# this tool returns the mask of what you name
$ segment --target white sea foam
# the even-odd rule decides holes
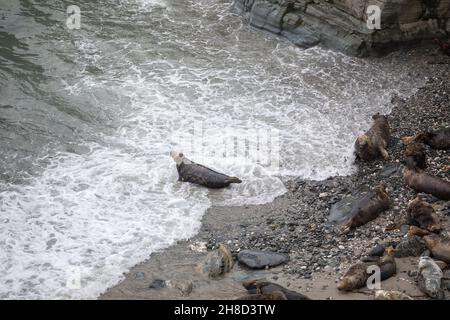
[[[85,142],[90,151],[82,154],[57,153],[43,173],[21,186],[7,186],[0,196],[0,262],[0,298],[94,298],[121,279],[122,273],[154,252],[196,233],[205,210],[212,205],[237,205],[265,203],[284,193],[285,189],[278,175],[296,175],[312,179],[323,179],[336,174],[344,175],[352,172],[354,137],[368,127],[372,113],[388,111],[387,103],[393,93],[410,94],[415,85],[405,75],[406,66],[355,59],[321,49],[300,50],[285,42],[240,26],[239,18],[228,14],[228,3],[205,1],[181,1],[168,12],[154,14],[151,21],[157,27],[146,29],[146,37],[135,41],[121,38],[105,41],[81,30],[74,42],[78,52],[73,57],[77,67],[76,77],[63,80],[67,93],[74,98],[90,97],[95,108],[89,113],[103,112],[113,118],[111,122],[116,126],[113,134],[99,135],[98,142]],[[224,190],[209,191],[202,187],[178,182],[175,165],[168,155],[172,148],[183,143],[180,138],[192,133],[198,123],[209,133],[190,141],[188,157],[223,172],[241,177],[243,183]],[[279,136],[279,169],[273,170],[255,162],[251,156],[222,157],[218,155],[204,156],[204,150],[216,149],[239,131],[244,135],[258,129],[275,131]],[[138,1],[151,12],[155,1]],[[90,73],[87,68],[93,65],[102,71],[100,76]],[[174,4],[169,1],[156,1],[157,5]]]

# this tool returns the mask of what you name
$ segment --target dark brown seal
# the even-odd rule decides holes
[[[365,287],[370,276],[368,267],[373,265],[377,265],[380,269],[380,280],[383,281],[391,277],[396,274],[396,264],[394,256],[395,250],[392,246],[388,246],[385,250],[383,257],[371,257],[375,260],[364,262],[360,262],[353,265],[349,268],[337,285],[338,290],[349,291]]]
[[[441,229],[441,225],[438,217],[435,212],[434,208],[428,203],[423,201],[418,197],[409,203],[407,211],[408,215],[407,216],[409,225],[414,225],[432,232],[439,232]]]
[[[232,183],[240,183],[242,182],[239,178],[226,175],[213,170],[202,165],[194,162],[188,159],[181,153],[176,152],[172,150],[171,156],[176,163],[177,169],[179,176],[179,181],[189,182],[205,186],[209,188],[221,188],[228,187]]]
[[[431,132],[426,132],[418,134],[415,138],[415,141],[421,142],[426,144],[430,146],[431,148],[436,149],[450,149],[450,126],[449,128],[445,128],[441,129]]]
[[[386,161],[389,157],[387,150],[386,150],[389,144],[390,138],[390,130],[388,120],[386,116],[377,113],[372,117],[374,121],[373,125],[367,132],[363,134],[358,137],[355,143],[355,150],[357,157],[365,161],[371,160],[381,155]]]
[[[352,217],[341,226],[341,232],[346,233],[352,229],[360,226],[376,218],[382,212],[388,209],[390,205],[389,197],[383,185],[379,185],[369,192],[363,197],[355,203],[354,202],[350,215]]]
[[[446,200],[450,200],[450,182],[447,181],[419,170],[415,170],[407,168],[406,167],[403,171],[404,180],[407,185],[416,191],[431,194],[440,199]]]
[[[253,280],[251,281],[243,282],[243,286],[247,289],[249,293],[254,294],[270,294],[276,292],[282,292],[286,296],[287,300],[311,300],[307,296],[289,289],[285,288],[280,285],[262,280]]]
[[[424,169],[427,167],[426,155],[423,144],[416,142],[412,142],[407,144],[404,152],[405,158],[404,162],[407,167],[411,169],[417,169],[415,168]]]

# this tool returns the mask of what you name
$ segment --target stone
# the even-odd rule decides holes
[[[137,280],[143,280],[147,277],[146,276],[144,272],[137,272],[134,274],[134,278]]]
[[[391,176],[395,174],[399,171],[400,166],[397,164],[392,164],[384,167],[380,172],[380,176],[386,178]]]
[[[243,264],[252,269],[262,269],[268,267],[274,267],[285,263],[289,261],[289,256],[283,254],[267,251],[247,250],[243,250],[237,254],[237,258],[239,262]]]
[[[395,257],[399,258],[406,257],[418,257],[427,249],[425,241],[423,241],[420,237],[416,236],[406,236],[408,237],[402,239],[397,245],[396,248]]]
[[[160,279],[156,279],[152,281],[152,282],[149,286],[150,289],[154,289],[158,290],[159,289],[166,288],[167,284],[165,280]]]
[[[409,230],[409,227],[411,226],[407,225],[401,225],[400,228],[400,232],[403,236],[404,235],[408,234]]]
[[[383,255],[385,250],[387,246],[387,244],[385,243],[381,244],[378,244],[369,251],[368,256],[381,256]]]
[[[320,44],[343,52],[350,55],[360,56],[383,53],[395,49],[397,45],[416,40],[430,40],[437,36],[444,36],[450,29],[450,1],[396,0],[375,0],[371,2],[381,8],[380,28],[369,28],[367,24],[368,16],[367,11],[368,0],[345,0],[323,1],[289,0],[236,0],[233,5],[234,9],[247,18],[251,25],[284,36],[298,46],[306,48]],[[391,176],[397,172],[398,165],[388,166],[382,170],[382,175]]]
[[[340,228],[342,233],[347,233],[352,229],[354,229],[376,218],[382,212],[388,209],[390,205],[389,196],[385,191],[383,186],[377,186],[367,192],[362,192],[351,195],[344,198],[340,201],[332,205],[328,220],[331,223],[341,224]]]

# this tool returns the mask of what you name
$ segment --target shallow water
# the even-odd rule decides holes
[[[241,19],[230,12],[230,0],[168,0],[76,1],[81,10],[81,29],[69,30],[65,24],[67,6],[74,4],[64,1],[0,1],[0,268],[0,298],[94,298],[121,279],[122,273],[154,252],[195,234],[206,209],[212,205],[265,204],[286,191],[278,176],[295,175],[313,179],[322,179],[352,173],[353,138],[369,126],[373,112],[389,112],[389,101],[393,94],[410,95],[418,85],[408,77],[409,65],[395,55],[378,60],[360,60],[318,48],[302,50],[279,38],[256,31],[242,24]],[[177,172],[169,154],[173,147],[182,150],[187,157],[243,179],[243,183],[224,190],[209,192],[203,188],[177,182]]]

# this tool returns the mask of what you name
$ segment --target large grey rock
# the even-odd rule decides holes
[[[242,250],[237,257],[238,261],[243,264],[250,268],[255,269],[261,269],[267,267],[274,267],[289,261],[289,257],[287,255],[266,251],[246,250]]]
[[[387,49],[394,48],[396,44],[417,40],[430,39],[436,36],[445,36],[450,30],[450,0],[431,1],[425,0],[327,0],[320,1],[313,0],[235,0],[234,7],[240,12],[245,15],[253,26],[283,35],[297,45],[303,47],[309,47],[320,43],[324,45],[344,52],[351,55],[364,55],[383,52]],[[368,5],[377,5],[381,10],[381,29],[368,29],[367,24],[367,9]]]
[[[399,258],[404,257],[418,257],[427,249],[425,241],[421,238],[417,236],[409,236],[405,238],[404,238],[397,244],[395,253],[395,257]]]

